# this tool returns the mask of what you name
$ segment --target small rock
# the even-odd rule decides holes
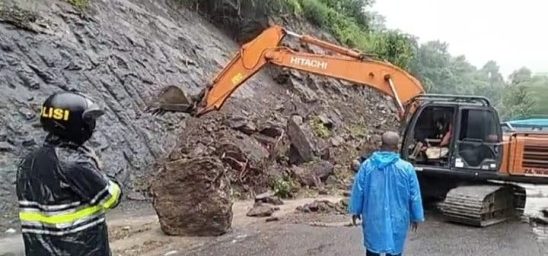
[[[25,139],[22,143],[22,144],[24,147],[28,147],[36,145],[36,143],[34,139],[35,138],[27,138],[29,139]]]
[[[263,204],[260,202],[258,202],[254,204],[253,208],[250,209],[246,215],[246,216],[251,217],[268,217],[272,215],[275,211],[279,210],[279,208],[268,205]]]
[[[330,141],[333,146],[337,147],[344,143],[344,139],[342,137],[338,136],[335,136],[331,138]]]
[[[278,127],[266,127],[261,130],[260,133],[269,137],[276,138],[280,137],[283,133],[283,129],[282,129]]]
[[[26,120],[31,120],[35,117],[35,113],[33,112],[29,109],[25,107],[19,108],[19,113],[20,113],[24,116]]]
[[[270,217],[265,220],[267,222],[279,221],[279,217]]]
[[[283,202],[279,197],[275,196],[274,195],[272,192],[266,192],[261,194],[260,194],[255,197],[255,202],[259,202],[264,203],[276,205],[283,205]]]
[[[300,166],[293,166],[292,169],[293,172],[298,179],[302,185],[311,186],[315,185],[318,179],[320,181],[325,181],[334,171],[334,165],[327,161],[322,160],[318,162],[312,162],[306,163]]]
[[[15,229],[11,228],[10,228],[6,230],[5,233],[9,234],[13,234],[17,231]]]
[[[333,128],[333,121],[329,118],[328,118],[326,114],[322,114],[318,115],[319,120],[328,128],[330,129]]]
[[[343,196],[348,197],[352,196],[351,195],[351,192],[349,191],[344,191],[343,194]]]
[[[232,116],[232,117],[228,119],[226,123],[230,128],[241,131],[242,132],[249,135],[257,131],[255,124],[254,124],[249,120],[245,117],[239,116]]]
[[[303,124],[303,117],[296,115],[294,116],[292,116],[291,119],[295,124],[299,125]]]
[[[0,143],[0,152],[11,152],[15,151],[15,147],[13,147],[10,143],[3,141],[1,142]]]
[[[354,172],[358,172],[361,165],[360,161],[358,160],[354,160],[352,161],[352,165],[351,167]]]
[[[129,193],[127,197],[129,200],[138,201],[146,201],[146,198],[143,194],[132,191],[132,192]]]
[[[173,250],[171,251],[170,251],[164,254],[164,256],[174,255],[175,254],[179,252],[177,250]]]
[[[317,192],[321,195],[327,195],[328,193],[328,191],[324,188],[321,189]]]
[[[0,131],[0,142],[6,141],[7,137],[7,132],[3,130],[4,131]]]
[[[346,214],[346,207],[341,204],[341,202],[337,203],[334,203],[327,200],[315,200],[314,202],[306,204],[302,206],[297,207],[297,211],[308,213],[312,212],[325,213],[331,213]]]

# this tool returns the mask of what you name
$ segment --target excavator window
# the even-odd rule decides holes
[[[460,117],[460,129],[456,147],[458,154],[455,167],[460,167],[488,169],[494,169],[493,162],[496,166],[496,161],[499,155],[501,138],[499,123],[494,112],[487,109],[462,109]]]
[[[412,129],[412,141],[408,147],[409,160],[416,164],[442,166],[448,166],[449,147],[451,140],[451,136],[453,128],[453,123],[455,108],[451,106],[427,106],[421,111]]]

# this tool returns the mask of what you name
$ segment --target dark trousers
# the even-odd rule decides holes
[[[368,250],[366,250],[366,256],[379,256],[382,254],[372,252]],[[401,254],[384,254],[387,256],[401,256]]]

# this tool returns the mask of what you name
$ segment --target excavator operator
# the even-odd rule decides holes
[[[110,255],[107,228],[105,221],[105,212],[117,206],[121,197],[122,192],[119,184],[105,175],[101,170],[100,163],[93,151],[85,145],[95,131],[96,119],[105,113],[88,98],[80,94],[68,92],[54,94],[47,98],[41,108],[40,121],[43,128],[48,134],[43,145],[22,160],[17,173],[16,190],[19,206],[19,211],[26,256],[38,255]]]

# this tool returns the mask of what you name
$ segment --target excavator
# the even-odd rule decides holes
[[[176,86],[166,86],[149,106],[146,112],[185,112],[197,118],[209,112],[220,110],[233,93],[249,79],[267,65],[275,66],[342,80],[355,84],[370,87],[392,98],[398,109],[402,137],[401,157],[414,165],[423,187],[429,190],[441,193],[441,201],[438,205],[443,215],[454,222],[483,227],[502,222],[512,217],[517,207],[524,202],[523,190],[515,183],[548,184],[548,134],[537,132],[503,131],[497,112],[486,97],[473,96],[427,94],[418,79],[402,69],[386,61],[379,60],[355,50],[347,48],[307,35],[298,34],[277,25],[273,25],[243,45],[232,59],[198,95],[189,97]],[[325,54],[300,52],[282,44],[283,40],[290,37],[299,40],[302,45],[314,45],[325,50]],[[451,135],[447,143],[442,146],[440,132]]]

